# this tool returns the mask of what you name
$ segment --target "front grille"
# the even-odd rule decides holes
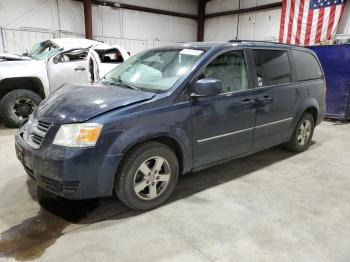
[[[35,119],[31,116],[28,122],[24,131],[23,137],[26,142],[31,146],[34,148],[39,148],[47,133],[51,125],[51,124],[41,121],[39,121]]]
[[[51,125],[51,124],[43,122],[44,121],[38,121],[38,125],[37,128],[41,131],[46,133]]]
[[[32,139],[35,144],[40,145],[43,139],[43,137],[34,133],[32,135]]]

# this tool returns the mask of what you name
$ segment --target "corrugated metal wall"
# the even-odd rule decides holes
[[[238,34],[238,39],[257,40],[268,40],[273,41],[278,39],[280,20],[281,12],[281,8],[245,13],[240,15],[239,29]],[[238,15],[229,15],[220,17],[207,19],[205,25],[205,32],[204,41],[213,41],[235,39],[237,34],[237,21]],[[238,0],[212,0],[207,5],[207,14],[238,9]],[[344,13],[339,25],[337,34],[345,34],[350,35],[350,3],[347,2]],[[281,0],[241,0],[241,9],[272,3],[281,2]]]
[[[71,0],[12,0],[10,1],[0,1],[0,26],[2,33],[0,37],[0,52],[17,53],[22,53],[29,49],[37,42],[55,37],[84,37],[84,25],[83,8],[82,3]],[[93,19],[93,34],[95,39],[114,44],[118,44],[124,47],[133,54],[145,49],[159,46],[170,43],[188,41],[195,41],[196,35],[196,21],[191,19],[168,16],[121,9],[117,9],[105,6],[93,5],[92,9]],[[183,12],[191,14],[196,14],[197,10],[197,2],[193,0],[147,0],[147,2],[140,0],[123,0],[124,3],[140,5],[172,11]]]
[[[54,37],[84,37],[84,27],[83,8],[81,3],[71,0],[12,0],[10,1],[0,1],[0,52],[23,53],[39,41]],[[92,11],[93,15],[93,32],[95,39],[122,45],[133,54],[145,49],[178,42],[196,41],[196,21],[191,19],[160,15],[136,11],[115,9],[110,7],[93,5]],[[280,8],[262,11],[245,13],[240,15],[238,38],[243,39],[268,40],[276,40],[278,36],[280,19]],[[234,39],[236,36],[237,14],[215,18],[206,19],[204,40],[211,41]],[[146,0],[122,0],[126,3],[140,5],[172,11],[185,12],[191,14],[197,14],[197,0]],[[209,14],[238,8],[238,0],[212,0],[207,5],[206,12]],[[350,35],[350,3],[347,3],[343,17],[339,25],[338,34]],[[241,0],[241,9],[281,1],[279,0]]]

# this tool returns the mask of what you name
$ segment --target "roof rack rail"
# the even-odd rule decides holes
[[[235,39],[227,41],[233,43],[237,42],[241,42],[254,43],[265,43],[276,44],[290,46],[294,46],[294,45],[282,43],[270,41],[256,40],[244,40],[238,39]]]

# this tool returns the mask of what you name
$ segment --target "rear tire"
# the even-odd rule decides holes
[[[8,93],[1,99],[0,104],[0,115],[5,125],[10,128],[16,128],[20,126],[29,116],[32,112],[35,107],[39,105],[42,100],[42,98],[38,95],[32,91],[24,89],[18,89]]]
[[[115,185],[115,193],[122,202],[129,207],[136,210],[148,210],[159,206],[167,200],[173,192],[178,180],[179,172],[179,164],[175,153],[166,145],[156,142],[147,142],[133,149],[126,156],[122,163],[118,173],[116,174]]]
[[[302,116],[297,125],[289,142],[286,143],[285,146],[288,149],[295,152],[302,152],[306,150],[307,150],[310,145],[312,138],[314,130],[315,125],[313,117],[311,114],[306,112]]]

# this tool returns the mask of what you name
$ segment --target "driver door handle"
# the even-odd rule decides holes
[[[85,67],[79,66],[73,69],[76,71],[84,71],[87,69]]]
[[[264,96],[258,99],[260,101],[258,102],[266,103],[270,102],[272,100],[271,96],[265,95],[267,96]]]

